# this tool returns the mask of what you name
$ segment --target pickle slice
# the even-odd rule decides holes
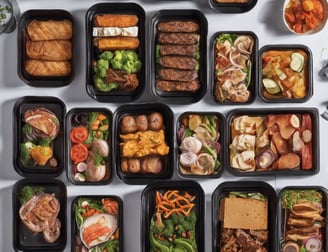
[[[301,72],[303,68],[304,64],[304,56],[301,54],[296,52],[291,54],[291,60],[290,65],[291,69],[297,72]]]
[[[263,84],[267,92],[271,94],[276,94],[280,92],[280,88],[278,84],[278,83],[273,80],[268,78],[264,78],[263,80]]]

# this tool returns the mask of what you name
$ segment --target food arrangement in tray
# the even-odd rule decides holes
[[[173,10],[169,11],[165,10],[157,12],[153,18],[153,37],[154,41],[153,70],[153,88],[154,94],[168,102],[182,103],[183,102],[196,102],[206,93],[206,50],[207,22],[203,14],[195,10],[183,10],[179,11]]]
[[[111,3],[109,4],[97,4],[93,6],[88,10],[86,18],[87,26],[87,35],[88,47],[87,58],[88,62],[87,67],[87,90],[92,97],[100,101],[120,101],[133,100],[140,96],[145,84],[144,81],[144,45],[144,30],[145,14],[143,10],[139,5],[130,3]]]
[[[63,183],[59,181],[51,180],[42,182],[35,180],[24,179],[15,183],[13,193],[13,202],[14,216],[17,216],[14,221],[14,248],[21,251],[60,251],[64,249],[66,244],[66,189]]]
[[[209,2],[213,9],[214,9],[221,12],[230,13],[241,13],[250,11],[256,5],[257,1],[258,0],[210,0]]]
[[[261,82],[259,86],[260,89],[259,94],[262,99],[267,102],[306,102],[312,95],[313,90],[312,75],[312,54],[309,48],[301,45],[273,46],[268,45],[262,48],[260,54],[260,80]]]
[[[219,103],[232,104],[244,104],[252,102],[256,98],[257,74],[257,55],[258,41],[256,35],[251,32],[221,32],[214,35],[213,48],[214,46],[214,89],[213,93],[215,101]]]
[[[142,251],[162,251],[166,252],[173,251],[188,251],[192,252],[203,251],[204,246],[203,241],[203,221],[202,217],[203,211],[203,193],[198,184],[194,182],[182,182],[177,185],[170,182],[153,184],[146,187],[142,194],[142,204],[144,209],[142,234]]]
[[[222,115],[218,113],[202,112],[186,112],[181,114],[178,120],[177,125],[178,161],[177,159],[178,167],[178,172],[182,177],[197,176],[202,176],[217,177],[223,172],[223,156],[222,145],[223,141],[221,136],[224,131],[224,123]]]
[[[112,154],[111,145],[112,115],[107,109],[97,109],[81,108],[71,110],[66,116],[66,133],[68,161],[67,173],[69,180],[76,184],[98,184],[109,183],[112,176],[112,171],[111,158]]]
[[[73,17],[67,12],[63,10],[29,10],[24,13],[19,22],[18,45],[19,43],[19,67],[18,72],[21,79],[29,85],[34,86],[57,87],[67,85],[72,79],[74,73],[73,68]]]
[[[274,251],[275,245],[275,191],[271,186],[263,182],[224,182],[217,187],[212,196],[213,232],[213,251],[218,251],[222,252],[227,251]]]
[[[168,178],[172,175],[173,169],[171,165],[173,152],[172,112],[165,104],[142,104],[138,105],[126,105],[121,107],[116,116],[117,144],[116,142],[117,171],[119,176],[125,181],[129,183],[134,183],[156,179],[161,179]]]
[[[14,142],[17,146],[14,146],[14,160],[14,166],[17,172],[24,176],[41,176],[48,175],[57,176],[63,171],[64,165],[64,158],[62,143],[63,145],[63,120],[65,112],[65,107],[61,100],[53,97],[24,97],[17,100],[14,108],[15,126]]]
[[[241,175],[270,174],[310,174],[318,172],[318,144],[317,140],[318,134],[317,109],[295,109],[291,110],[285,109],[280,110],[264,111],[259,110],[235,111],[231,112],[228,120],[229,128],[229,158],[230,170],[235,174]]]
[[[326,224],[327,214],[327,195],[325,189],[318,187],[285,187],[280,193],[280,216],[279,220],[280,224],[279,226],[280,234],[280,246],[279,251],[283,252],[292,250],[295,251],[302,251],[306,252],[315,251],[327,251],[327,228]]]
[[[326,23],[328,12],[328,6],[327,1],[323,0],[306,0],[302,1],[290,0],[285,0],[283,10],[283,19],[287,28],[294,33],[299,34],[313,34],[322,30]]]
[[[79,196],[74,199],[72,203],[72,234],[73,236],[71,244],[73,252],[88,251],[117,252],[123,251],[122,245],[123,241],[122,231],[123,225],[122,226],[123,209],[121,199],[115,196],[107,196]]]

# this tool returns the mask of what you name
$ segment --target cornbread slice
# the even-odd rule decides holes
[[[223,228],[241,229],[262,230],[266,230],[268,227],[268,200],[263,201],[249,198],[225,198],[221,201],[220,208],[220,214],[223,221]]]

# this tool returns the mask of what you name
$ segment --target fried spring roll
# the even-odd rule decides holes
[[[137,49],[140,43],[139,39],[135,37],[100,37],[94,39],[94,45],[99,48],[98,49],[102,51],[107,50],[132,50]]]
[[[72,57],[72,45],[71,41],[67,40],[51,40],[47,41],[27,41],[26,44],[26,52],[27,56],[31,59],[48,60],[70,60]]]
[[[106,14],[102,15],[99,15],[95,16],[94,20],[94,24],[95,26],[104,27],[125,27],[136,26],[138,22],[139,21],[138,16],[134,15],[116,14]]]
[[[37,20],[33,20],[28,24],[26,28],[29,38],[33,41],[47,40],[66,39],[71,39],[72,37],[72,22],[69,20],[61,20],[59,21],[55,20],[41,21]]]
[[[27,73],[33,76],[46,77],[50,77],[52,76],[57,77],[66,76],[70,74],[71,70],[71,64],[67,61],[53,61],[33,60],[27,60],[26,62],[25,69]]]

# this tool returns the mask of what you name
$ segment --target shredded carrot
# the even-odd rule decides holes
[[[83,238],[87,245],[88,245],[94,240],[103,235],[108,234],[112,231],[111,230],[110,228],[99,223],[94,223],[84,229],[83,234]]]
[[[163,214],[164,218],[169,218],[171,214],[176,213],[178,214],[189,215],[191,210],[192,210],[195,205],[195,204],[191,202],[196,198],[187,192],[185,192],[183,196],[178,190],[167,190],[163,195],[158,191],[156,191],[156,211],[159,213]]]

